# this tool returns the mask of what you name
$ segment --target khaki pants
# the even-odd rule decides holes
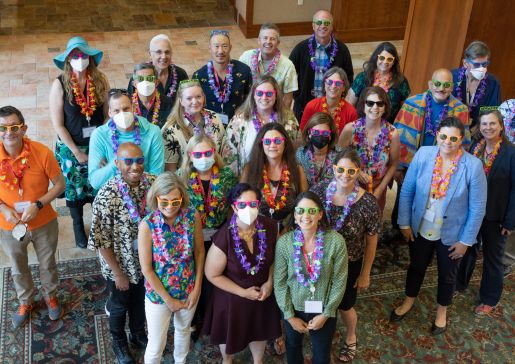
[[[34,284],[30,269],[28,265],[28,255],[27,248],[30,242],[32,242],[39,264],[40,279],[44,295],[49,296],[55,294],[58,286],[58,279],[55,255],[58,238],[58,227],[57,218],[45,225],[28,232],[22,242],[13,238],[11,230],[6,230],[0,229],[0,244],[4,252],[9,258],[11,265],[11,273],[18,298],[21,304],[31,304],[34,300]]]

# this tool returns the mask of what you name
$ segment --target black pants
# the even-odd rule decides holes
[[[441,240],[433,241],[428,240],[418,235],[414,242],[409,243],[410,259],[410,264],[407,273],[405,294],[409,297],[417,297],[424,279],[426,271],[433,258],[433,254],[436,249],[438,276],[437,303],[443,306],[451,305],[454,291],[457,272],[461,259],[452,260],[449,256],[449,246],[444,245]]]
[[[480,231],[480,236],[483,248],[483,272],[480,287],[480,302],[494,307],[499,301],[502,294],[503,286],[503,259],[506,241],[506,237],[501,235],[501,225],[497,222],[483,221]],[[458,272],[456,288],[461,291],[467,288],[474,270],[479,249],[479,244],[477,244],[468,249],[462,260]]]
[[[144,280],[142,277],[137,284],[129,283],[129,289],[125,291],[118,290],[114,282],[107,278],[107,284],[110,294],[107,300],[106,307],[109,314],[109,319],[110,331],[114,342],[127,343],[127,337],[125,331],[126,316],[128,312],[129,323],[129,327],[131,334],[137,334],[144,333],[145,327],[145,314],[144,301],[145,295]]]

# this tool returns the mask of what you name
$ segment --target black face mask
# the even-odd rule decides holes
[[[330,141],[330,139],[329,137],[325,137],[321,135],[317,136],[312,136],[310,139],[311,144],[316,147],[316,148],[321,149],[328,145]]]

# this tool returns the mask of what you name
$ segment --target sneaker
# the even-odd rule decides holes
[[[16,312],[13,314],[12,319],[13,327],[14,329],[18,329],[20,327],[25,324],[29,317],[31,312],[34,307],[33,304],[20,304]]]
[[[45,297],[46,306],[47,304],[49,318],[54,321],[59,319],[62,317],[63,313],[62,307],[59,303],[57,296],[53,295],[55,296]]]
[[[474,310],[475,314],[481,315],[485,315],[489,314],[494,310],[495,306],[491,306],[484,304],[479,304]]]

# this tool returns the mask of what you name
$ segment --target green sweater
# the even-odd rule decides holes
[[[337,309],[344,295],[347,279],[348,265],[347,248],[343,237],[338,233],[329,229],[325,234],[322,264],[320,276],[315,285],[316,289],[314,299],[323,302],[323,315],[335,318]],[[277,243],[274,267],[274,293],[279,307],[283,312],[285,320],[294,317],[294,310],[303,312],[306,299],[311,301],[311,293],[308,288],[298,283],[294,268],[293,257],[294,251],[293,247],[294,233],[293,230],[280,237]],[[308,278],[305,262],[301,259],[302,273]]]

